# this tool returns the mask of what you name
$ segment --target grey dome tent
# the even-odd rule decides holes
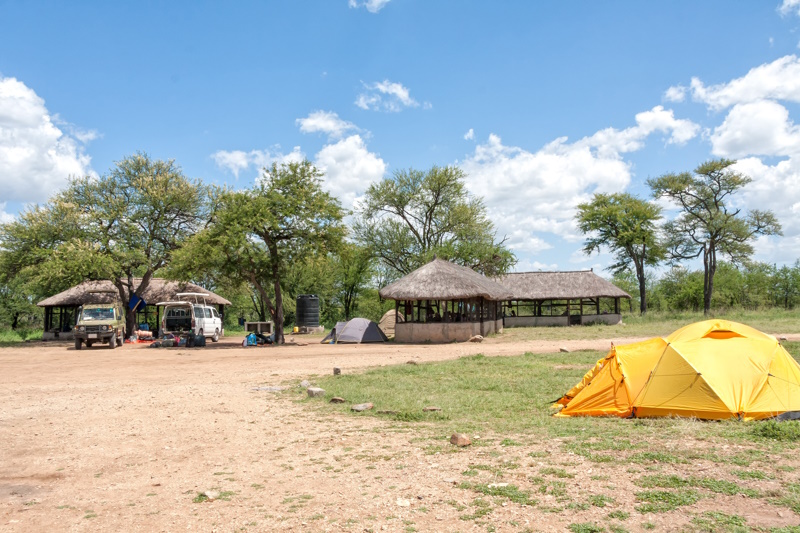
[[[374,321],[363,318],[354,318],[347,322],[338,322],[328,335],[320,343],[364,343],[385,342],[388,340],[386,336]]]

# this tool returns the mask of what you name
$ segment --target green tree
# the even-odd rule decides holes
[[[372,253],[369,249],[352,243],[346,243],[339,247],[333,259],[335,296],[343,311],[345,320],[349,320],[358,307],[359,298],[367,287],[374,274]]]
[[[596,193],[590,202],[579,204],[576,216],[579,229],[587,236],[583,251],[588,255],[606,248],[614,255],[614,263],[607,268],[615,274],[631,269],[635,273],[638,284],[640,314],[645,314],[647,310],[646,285],[647,281],[645,267],[657,265],[665,257],[665,251],[658,238],[656,224],[661,217],[661,209],[657,206],[627,193],[616,193],[612,194]]]
[[[794,263],[793,268],[786,265],[775,269],[773,277],[773,291],[776,303],[787,309],[793,308],[800,296],[800,259]]]
[[[321,183],[322,173],[308,161],[271,165],[252,189],[243,191],[220,191],[215,198],[215,206],[208,226],[192,238],[180,253],[174,267],[185,271],[188,275],[208,269],[215,269],[227,276],[251,283],[267,306],[275,325],[275,343],[283,343],[284,309],[282,282],[289,268],[317,254],[322,254],[339,245],[345,233],[342,221],[343,213],[338,201],[322,190]]]
[[[394,175],[368,187],[354,227],[355,238],[361,244],[371,250],[375,257],[401,275],[407,274],[437,256],[474,269],[489,276],[505,273],[515,262],[514,254],[504,246],[505,239],[497,242],[494,226],[487,216],[483,201],[470,195],[464,182],[465,176],[462,170],[455,166],[441,167],[435,166],[426,172],[411,169],[396,171]]]
[[[43,206],[37,206],[24,211],[17,220],[0,228],[0,242],[10,255],[10,262],[41,292],[50,293],[64,289],[85,279],[109,279],[113,281],[126,308],[131,295],[144,291],[157,271],[168,264],[173,253],[204,221],[205,189],[199,182],[186,179],[174,161],[153,160],[143,152],[120,160],[105,176],[73,178],[65,190],[56,194]],[[127,313],[127,331],[132,331],[135,320],[134,313]]]
[[[718,254],[727,257],[734,263],[744,263],[753,253],[752,241],[758,235],[781,235],[781,227],[772,211],[753,210],[743,214],[740,209],[729,205],[730,197],[750,182],[751,178],[731,169],[736,161],[720,159],[703,163],[696,168],[694,173],[667,174],[647,180],[655,198],[666,198],[677,204],[682,211],[676,218],[665,225],[669,255],[673,261],[689,260],[702,257],[704,270],[703,283],[703,308],[706,315],[710,312]]]

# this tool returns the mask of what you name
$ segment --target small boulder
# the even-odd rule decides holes
[[[786,341],[789,339],[785,336],[781,336],[777,338],[779,339],[777,340],[782,341]]]
[[[341,368],[337,367],[334,367],[333,370],[333,375],[340,375],[341,373]]]
[[[212,490],[207,490],[203,492],[203,495],[210,501],[216,500],[220,497],[220,493],[218,491]]]
[[[485,338],[481,335],[475,335],[469,338],[469,342],[473,342],[478,343],[482,342],[484,339]]]
[[[560,352],[565,353],[570,353],[570,351],[569,349],[565,347],[561,347],[559,350]]]
[[[416,361],[412,360],[408,360],[406,363],[406,364],[411,365],[418,365],[418,363]]]
[[[325,390],[321,388],[317,387],[308,387],[307,389],[307,393],[309,397],[320,397],[324,396],[325,392]]]
[[[401,498],[397,498],[396,503],[398,506],[403,507],[410,507],[411,503],[410,500]]]
[[[351,411],[360,412],[368,410],[370,410],[374,407],[373,403],[361,403],[363,404],[358,404],[351,406]]]
[[[470,438],[466,434],[458,433],[454,433],[450,439],[450,443],[457,446],[462,447],[469,446],[472,442]]]
[[[442,408],[437,406],[427,406],[423,408],[423,412],[435,412],[442,411]]]
[[[308,380],[304,380],[300,382],[299,387],[303,388],[307,388],[311,386],[311,384]]]
[[[330,403],[334,403],[338,404],[345,403],[345,399],[340,397],[333,397],[330,399]]]

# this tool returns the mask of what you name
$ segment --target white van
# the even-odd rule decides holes
[[[217,342],[224,333],[222,319],[214,307],[205,303],[205,298],[209,294],[197,293],[177,293],[177,298],[190,298],[195,301],[180,301],[160,302],[155,305],[163,308],[160,330],[161,335],[169,333],[184,334],[193,331],[196,336],[203,336]]]

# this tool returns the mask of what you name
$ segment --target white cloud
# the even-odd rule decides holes
[[[554,271],[558,269],[558,263],[544,263],[537,261],[532,261],[528,259],[520,259],[513,267],[514,272],[548,271]]]
[[[337,113],[330,111],[320,111],[311,112],[306,118],[300,118],[295,121],[302,133],[326,133],[330,138],[337,139],[342,137],[349,131],[359,129],[352,123],[344,120],[339,117]]]
[[[366,91],[358,95],[355,101],[355,105],[365,110],[380,110],[390,112],[398,112],[405,108],[412,107],[419,107],[420,103],[410,96],[410,90],[399,83],[392,82],[387,79],[381,82],[366,83],[362,82]],[[426,101],[424,108],[429,109],[433,105]]]
[[[471,127],[464,135],[464,139],[467,140],[474,140],[475,138],[474,130]]]
[[[737,104],[753,102],[766,99],[794,102],[800,102],[800,59],[794,55],[789,55],[751,69],[747,74],[730,82],[707,86],[697,77],[691,79],[691,91],[694,100],[706,103],[712,110],[720,110]]]
[[[348,4],[350,8],[355,8],[364,7],[371,13],[377,13],[391,1],[389,0],[349,0]]]
[[[800,0],[783,0],[782,4],[778,8],[779,13],[783,16],[794,14],[800,16]]]
[[[369,152],[361,136],[356,134],[343,139],[336,143],[324,146],[317,154],[315,160],[317,167],[325,172],[324,187],[341,201],[344,208],[351,209],[358,196],[362,194],[369,184],[382,178],[386,170],[386,163],[376,154]]]
[[[5,210],[7,203],[3,201],[0,205],[0,224],[3,224],[11,222],[15,219],[15,216],[11,214],[6,212]]]
[[[665,100],[672,102],[683,102],[685,99],[687,88],[681,85],[673,86],[668,88],[664,95]]]
[[[280,163],[299,162],[305,159],[305,155],[300,149],[300,147],[294,147],[292,151],[288,153],[282,153],[279,144],[271,148],[263,150],[252,150],[248,152],[238,150],[230,151],[220,150],[211,155],[217,166],[232,173],[238,179],[240,172],[247,170],[253,167],[259,171],[258,174],[260,177],[260,169],[269,166],[274,162]]]
[[[722,124],[716,128],[710,138],[714,155],[732,158],[738,158],[752,155],[775,156],[784,156],[800,152],[800,128],[791,122],[787,108],[773,101],[759,101],[757,102],[735,105],[728,114]]]
[[[534,252],[546,249],[551,246],[533,233],[549,232],[560,236],[569,242],[577,242],[583,239],[575,226],[573,218],[577,204],[588,200],[593,192],[615,192],[624,190],[631,180],[631,165],[622,159],[622,155],[642,148],[647,137],[656,132],[664,133],[668,143],[683,143],[697,134],[699,127],[690,121],[674,118],[673,113],[658,106],[650,110],[636,115],[636,125],[622,130],[608,128],[570,144],[565,137],[556,139],[536,152],[503,145],[499,136],[491,134],[486,143],[477,145],[473,153],[459,164],[467,174],[467,182],[471,192],[483,198],[500,235],[508,235],[508,245],[513,250],[521,252]]]
[[[84,144],[96,136],[95,132],[80,132],[70,135],[61,130],[55,123],[64,124],[47,110],[44,100],[17,78],[0,78],[0,186],[3,190],[3,199],[25,202],[45,201],[53,192],[65,187],[69,176],[95,175],[90,166],[91,158],[85,153]]]

